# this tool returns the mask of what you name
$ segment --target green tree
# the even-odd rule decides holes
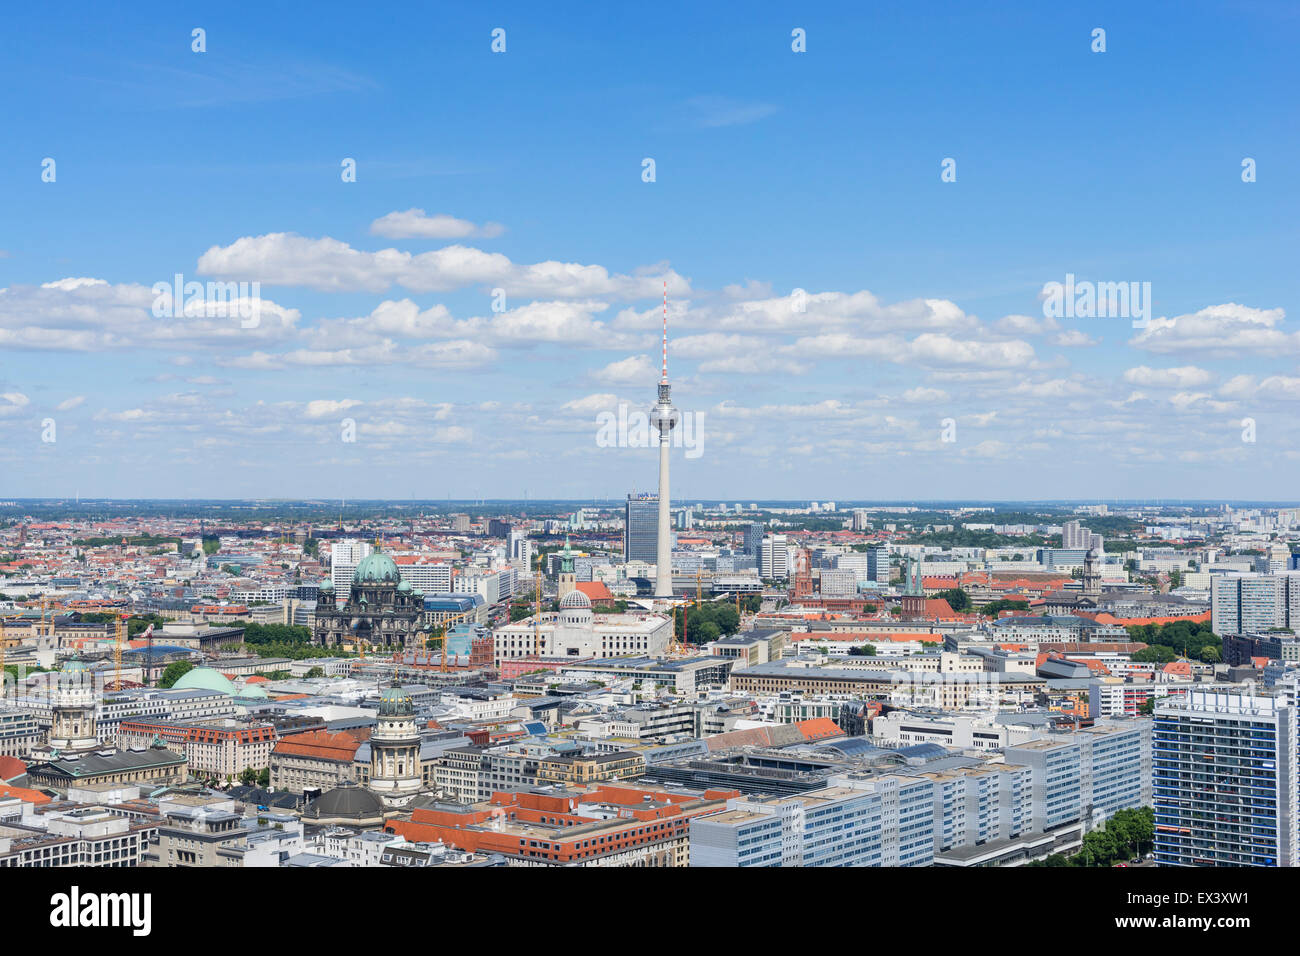
[[[307,671],[306,676],[308,678],[320,678],[325,676],[324,669],[318,666],[313,666]]]
[[[979,614],[993,618],[997,618],[1003,610],[1028,610],[1029,606],[1026,600],[1000,599],[983,605],[979,609]]]
[[[158,686],[165,689],[171,688],[183,676],[195,667],[194,663],[187,660],[173,661],[166,667],[159,681]]]
[[[943,590],[935,595],[936,597],[946,600],[951,608],[956,612],[964,612],[971,609],[972,603],[968,593],[960,588]]]
[[[1164,664],[1172,662],[1177,659],[1177,655],[1171,648],[1161,645],[1151,645],[1130,655],[1130,659],[1135,662]]]

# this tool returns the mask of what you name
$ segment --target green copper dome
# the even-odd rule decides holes
[[[385,553],[375,552],[365,557],[356,567],[352,580],[353,584],[374,583],[397,583],[400,578],[398,569],[393,559]]]
[[[202,667],[195,667],[186,673],[174,683],[172,690],[205,690],[225,694],[232,697],[238,695],[238,691],[234,684],[222,673],[212,668]]]
[[[414,714],[414,705],[412,697],[403,687],[387,687],[381,691],[378,711],[380,716],[409,716]]]

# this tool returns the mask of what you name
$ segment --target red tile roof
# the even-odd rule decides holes
[[[846,735],[843,730],[831,718],[815,718],[798,722],[796,725],[808,741],[813,742]]]
[[[352,761],[361,743],[369,735],[367,731],[341,731],[332,733],[327,731],[312,731],[289,735],[281,739],[276,745],[273,752],[277,754],[301,756],[348,762]]]
[[[16,798],[30,804],[45,804],[51,802],[51,798],[40,791],[3,784],[0,784],[0,798]]]
[[[11,779],[20,776],[26,772],[26,766],[24,762],[15,757],[0,755],[0,781]]]
[[[591,582],[576,582],[574,587],[590,599],[593,603],[597,601],[613,601],[618,599],[601,580]]]

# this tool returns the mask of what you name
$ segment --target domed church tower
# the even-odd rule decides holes
[[[382,689],[378,713],[378,723],[370,738],[371,755],[369,789],[381,799],[388,808],[401,807],[420,791],[422,784],[420,757],[420,736],[415,717],[415,709],[412,697],[402,687],[395,685]]]
[[[65,664],[55,677],[51,695],[52,723],[46,746],[63,754],[85,752],[97,749],[100,745],[96,734],[96,699],[93,671],[88,663],[80,659],[74,659]]]

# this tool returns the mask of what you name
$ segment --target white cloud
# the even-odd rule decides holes
[[[1223,398],[1256,401],[1260,400],[1291,401],[1300,401],[1300,378],[1288,376],[1274,375],[1258,380],[1252,375],[1243,374],[1235,376],[1224,384],[1218,391]]]
[[[566,402],[562,406],[563,410],[574,412],[585,415],[595,415],[602,411],[611,409],[617,406],[618,402],[617,396],[611,393],[596,393]]]
[[[1155,353],[1170,354],[1185,352],[1211,352],[1221,355],[1262,354],[1290,354],[1300,351],[1300,333],[1288,333],[1279,328],[1285,317],[1284,309],[1258,309],[1233,303],[1207,307],[1197,312],[1169,318],[1156,318],[1129,342],[1134,347]]]
[[[506,230],[500,223],[489,222],[482,225],[443,214],[428,216],[423,209],[414,208],[404,211],[393,211],[373,221],[369,230],[371,234],[392,239],[408,239],[412,238],[435,239],[491,238],[499,236]]]
[[[600,383],[616,386],[644,385],[658,380],[659,370],[645,355],[638,355],[612,362],[591,374],[592,379]]]
[[[349,399],[342,400],[314,400],[307,403],[304,409],[304,414],[309,418],[318,418],[333,417],[362,404],[359,400]]]
[[[659,297],[666,276],[670,294],[686,294],[689,282],[671,270],[657,276],[611,274],[602,266],[548,261],[527,265],[514,264],[507,256],[457,244],[417,255],[390,248],[367,253],[333,238],[312,239],[289,233],[243,237],[227,246],[213,246],[198,259],[199,274],[275,285],[302,286],[328,292],[357,291],[381,292],[398,285],[416,292],[448,291],[478,284],[503,288],[509,295],[568,298],[605,296],[626,300]]]
[[[945,390],[926,387],[917,387],[906,390],[903,394],[904,400],[911,403],[933,403],[947,401],[951,398]]]
[[[1216,376],[1210,371],[1194,366],[1185,366],[1157,369],[1143,365],[1125,370],[1123,377],[1126,382],[1142,387],[1184,389],[1202,387],[1213,382]]]
[[[268,299],[236,298],[224,303],[204,299],[204,306],[191,305],[182,316],[158,318],[153,313],[155,297],[151,288],[134,284],[112,284],[100,279],[69,278],[34,286],[15,286],[0,290],[0,346],[18,349],[91,352],[130,348],[155,348],[172,349],[229,345],[248,345],[285,340],[295,332],[300,315],[297,310],[285,308]],[[257,325],[245,329],[241,312],[250,315],[256,306]]]

